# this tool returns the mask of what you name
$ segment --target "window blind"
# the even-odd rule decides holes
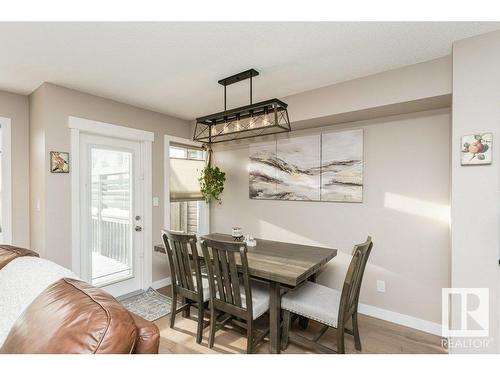
[[[181,201],[200,200],[204,199],[201,193],[198,180],[202,170],[205,166],[205,161],[201,160],[194,160],[170,158],[170,202]]]
[[[186,149],[199,150],[203,150],[203,147],[201,146],[190,145],[186,145],[181,143],[173,142],[169,142],[170,146],[175,147],[183,148]]]

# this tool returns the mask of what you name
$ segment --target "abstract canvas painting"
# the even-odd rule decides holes
[[[249,198],[255,199],[356,202],[362,202],[363,184],[363,130],[358,130],[340,132],[290,138],[271,142],[250,145],[249,192]]]
[[[249,197],[252,199],[276,199],[276,189],[277,179],[276,174],[277,170],[276,165],[276,141],[264,143],[252,144],[250,147],[249,188]]]
[[[281,139],[277,141],[277,161],[276,165],[277,173],[276,177],[277,181],[277,187],[276,198],[284,200],[297,200],[316,201],[320,200],[320,147],[321,135],[313,135],[286,139]]]
[[[363,130],[356,130],[322,134],[322,152],[321,175],[321,201],[327,201],[352,202],[362,202],[363,184]]]

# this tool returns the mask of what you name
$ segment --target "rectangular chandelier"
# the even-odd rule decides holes
[[[259,74],[256,70],[251,69],[244,72],[226,78],[219,81],[220,84],[224,86],[224,104],[225,110],[221,112],[197,118],[194,133],[193,140],[209,144],[262,136],[286,132],[290,132],[291,128],[287,108],[287,104],[278,99],[272,99],[253,104],[252,101],[252,78]],[[242,107],[226,110],[226,87],[231,84],[241,81],[246,79],[250,79],[250,104]]]

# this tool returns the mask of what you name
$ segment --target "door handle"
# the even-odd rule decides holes
[[[142,231],[142,227],[140,226],[135,226],[135,231],[137,232],[141,232]]]

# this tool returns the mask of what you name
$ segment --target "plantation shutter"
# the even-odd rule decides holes
[[[198,179],[200,176],[202,170],[205,166],[205,160],[199,160],[175,158],[170,157],[170,202],[181,201],[203,200],[203,197],[201,193]]]

